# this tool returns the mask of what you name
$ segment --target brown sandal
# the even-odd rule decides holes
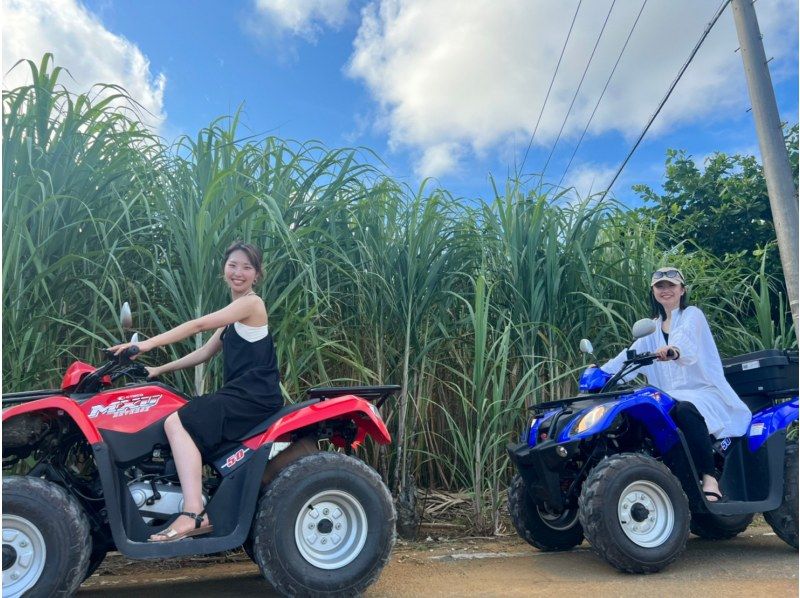
[[[203,517],[206,513],[205,509],[198,514],[187,512],[180,512],[177,516],[187,516],[195,520],[195,528],[182,532],[177,532],[171,526],[152,535],[159,536],[165,536],[164,540],[155,540],[151,537],[147,541],[156,543],[163,542],[169,542],[181,540],[185,538],[199,536],[213,532],[214,527],[210,524],[202,526]]]

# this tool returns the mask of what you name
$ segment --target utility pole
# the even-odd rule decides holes
[[[772,214],[796,335],[800,335],[798,323],[798,212],[797,195],[785,145],[776,102],[756,15],[752,0],[731,0],[732,8],[754,116]]]

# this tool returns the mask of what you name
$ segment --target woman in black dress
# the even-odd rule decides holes
[[[283,405],[277,362],[272,338],[268,330],[268,317],[264,302],[252,289],[261,276],[262,253],[252,245],[236,242],[225,251],[223,262],[223,276],[231,291],[231,303],[218,311],[185,323],[152,338],[137,343],[140,353],[177,342],[201,332],[216,329],[209,341],[201,348],[179,359],[161,366],[147,368],[150,378],[207,362],[222,349],[224,362],[224,386],[215,392],[195,398],[165,420],[164,426],[170,445],[183,492],[185,509],[170,527],[150,537],[150,542],[173,541],[214,531],[202,505],[202,456],[209,456],[224,442],[236,439],[279,410]],[[111,350],[118,354],[132,343],[116,345]]]

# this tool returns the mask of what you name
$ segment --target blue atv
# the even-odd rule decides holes
[[[664,392],[652,386],[620,386],[620,380],[656,359],[654,354],[630,351],[621,370],[613,376],[591,365],[580,378],[579,396],[535,405],[520,443],[506,447],[517,472],[508,491],[509,512],[518,534],[531,545],[545,551],[569,550],[587,538],[594,551],[619,570],[631,573],[653,573],[671,564],[684,550],[689,532],[707,539],[730,539],[745,530],[756,513],[762,513],[779,538],[798,548],[798,459],[796,429],[798,417],[797,378],[797,352],[764,351],[724,361],[726,377],[754,414],[746,436],[714,441],[715,463],[726,499],[720,502],[707,502],[684,438],[669,414],[676,402]],[[641,320],[633,326],[633,336],[638,339],[655,331],[653,320]],[[583,339],[580,350],[591,354],[591,342]],[[794,427],[792,439],[787,441],[787,428]]]

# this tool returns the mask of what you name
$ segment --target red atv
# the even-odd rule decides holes
[[[285,595],[322,596],[351,596],[359,593],[376,580],[389,557],[395,536],[395,513],[390,494],[377,472],[350,453],[369,436],[382,445],[392,441],[379,412],[380,405],[400,388],[396,386],[309,389],[307,400],[284,408],[220,450],[204,466],[203,495],[214,531],[206,536],[165,543],[147,542],[149,536],[168,525],[183,508],[181,489],[163,426],[164,419],[190,398],[163,383],[146,381],[146,369],[124,355],[96,368],[78,361],[69,366],[59,389],[7,394],[3,399],[3,422],[3,596],[69,596],[99,566],[108,551],[117,550],[130,558],[151,559],[215,553],[243,546],[275,589]],[[343,452],[321,449],[321,441],[338,448]],[[118,379],[127,379],[125,386],[111,387]]]

